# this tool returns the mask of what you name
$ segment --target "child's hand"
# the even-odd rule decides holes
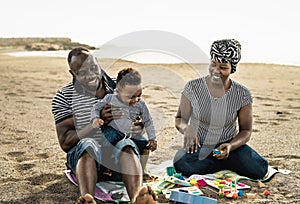
[[[142,118],[139,116],[138,116],[135,121],[132,122],[132,126],[130,128],[130,133],[133,135],[140,135],[144,134],[145,128],[144,130],[144,125],[142,121]]]
[[[157,141],[155,140],[149,140],[147,145],[146,148],[152,151],[155,151],[157,148]]]
[[[98,128],[104,124],[104,121],[103,120],[99,118],[95,118],[93,121],[92,126],[94,128]]]

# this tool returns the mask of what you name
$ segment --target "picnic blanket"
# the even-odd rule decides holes
[[[244,176],[239,175],[236,173],[232,171],[228,170],[221,170],[223,171],[216,172],[212,174],[199,175],[197,174],[192,175],[188,178],[185,178],[186,182],[194,178],[195,180],[203,179],[208,178],[206,179],[211,179],[230,178],[236,178],[237,180],[246,179],[244,180],[258,181]],[[149,164],[148,167],[148,171],[152,174],[159,176],[164,176],[166,173],[166,168],[170,166],[173,166],[173,162],[172,160],[168,160],[158,165],[153,165]],[[289,174],[292,172],[289,170],[285,169],[281,169],[277,167],[269,166],[268,171],[264,178],[260,179],[260,181],[265,182],[270,180],[274,175],[278,173],[285,174]]]
[[[110,181],[104,182],[101,181],[96,184],[95,194],[94,197],[99,200],[105,202],[113,202],[117,203],[122,202],[129,202],[130,200],[123,182],[116,182]],[[67,177],[74,185],[78,185],[76,177],[71,171],[72,170],[65,170],[64,172]]]
[[[168,176],[166,171],[167,167],[173,166],[172,160],[168,160],[158,165],[148,164],[147,167],[148,172],[152,175],[154,175],[158,178],[155,181],[147,183],[143,183],[144,187],[150,185],[155,192],[159,194],[162,193],[169,192],[168,189],[176,188],[178,186],[185,187],[189,190],[194,190],[188,187],[192,186],[190,185],[189,181],[193,179],[199,180],[203,179],[212,181],[218,179],[231,178],[237,181],[244,179],[254,181],[258,181],[244,176],[241,176],[234,172],[229,170],[224,170],[210,174],[200,175],[194,174],[187,178],[183,177],[179,179],[172,176]],[[129,202],[129,197],[123,182],[101,181],[96,184],[96,191],[94,197],[99,200],[105,202],[113,202],[117,203],[122,202]],[[268,172],[266,176],[262,179],[259,180],[263,182],[268,181],[277,173],[288,174],[292,171],[269,166]],[[67,177],[74,185],[78,185],[77,183],[76,176],[69,170],[64,170]],[[250,188],[250,186],[245,185],[244,189],[245,188]],[[197,191],[196,193],[202,194]]]

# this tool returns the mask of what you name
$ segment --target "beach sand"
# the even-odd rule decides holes
[[[51,57],[10,57],[5,54],[0,54],[0,79],[1,83],[0,92],[0,141],[1,145],[0,158],[0,203],[74,203],[79,194],[78,188],[70,183],[64,175],[65,165],[65,154],[60,148],[56,134],[54,122],[51,110],[51,100],[58,89],[71,81],[66,59]],[[254,98],[253,109],[254,121],[252,137],[248,144],[265,157],[271,165],[292,171],[290,175],[276,174],[271,181],[265,183],[265,188],[259,188],[256,182],[246,181],[251,187],[250,193],[256,193],[256,199],[249,199],[242,197],[236,200],[218,199],[222,203],[300,203],[300,161],[300,132],[299,122],[300,118],[300,67],[265,64],[240,64],[236,72],[231,78],[243,84],[249,88]],[[180,92],[188,80],[208,74],[207,65],[171,64],[141,64],[125,61],[116,61],[108,59],[101,59],[99,64],[112,76],[116,76],[117,71],[124,67],[134,67],[140,70],[143,77],[143,98],[147,103],[152,114],[157,132],[158,148],[155,152],[151,153],[149,163],[156,164],[172,159],[177,149],[183,145],[183,136],[178,133],[174,126],[174,118],[179,102]],[[204,190],[205,195],[216,198],[216,194]],[[266,188],[271,194],[265,197],[262,193]],[[161,198],[159,202],[167,202]]]

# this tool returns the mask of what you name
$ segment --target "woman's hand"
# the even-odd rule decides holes
[[[187,153],[189,153],[193,154],[193,153],[198,151],[198,149],[200,146],[199,140],[193,128],[189,125],[187,125],[184,129],[184,148]]]
[[[220,145],[217,149],[220,151],[222,151],[222,153],[220,154],[213,154],[213,156],[220,160],[225,159],[227,159],[229,156],[231,150],[231,146],[232,147],[230,143],[224,143]]]

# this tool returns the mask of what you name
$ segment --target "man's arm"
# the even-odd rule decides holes
[[[76,130],[75,127],[73,117],[70,117],[56,124],[56,130],[60,146],[66,152],[71,148],[75,146],[79,141],[81,139],[87,136],[90,132],[94,130],[91,124],[88,125],[84,128],[80,130]]]

